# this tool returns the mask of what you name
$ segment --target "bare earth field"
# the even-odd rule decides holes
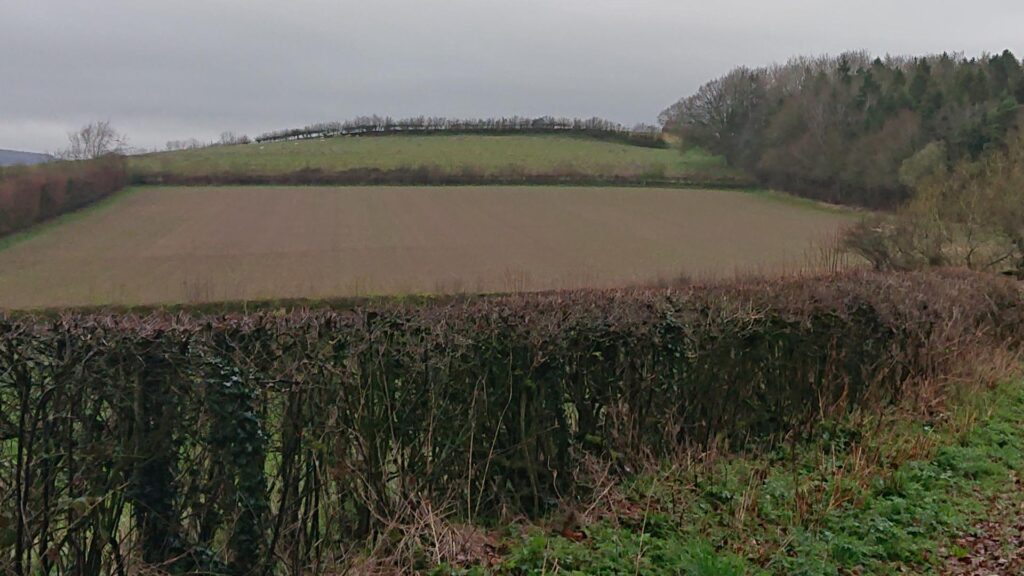
[[[365,188],[266,187],[154,188],[130,189],[112,202],[7,242],[0,250],[0,309],[112,304],[130,305],[280,298],[318,298],[386,294],[474,292],[613,286],[672,279],[684,274],[696,277],[722,277],[738,273],[792,271],[813,262],[815,251],[852,217],[848,214],[755,193],[694,190],[543,187],[387,187]]]

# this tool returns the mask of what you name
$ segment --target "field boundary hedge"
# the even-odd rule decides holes
[[[478,186],[501,185],[550,185],[674,187],[743,188],[755,185],[753,180],[744,176],[698,175],[682,178],[669,178],[660,173],[597,176],[580,172],[538,174],[516,171],[486,173],[470,169],[451,171],[437,167],[426,166],[414,168],[380,169],[374,168],[359,168],[337,171],[306,169],[285,173],[274,174],[241,172],[225,172],[202,174],[186,174],[171,172],[135,173],[130,176],[134,185],[169,185],[192,186],[221,185],[324,185],[347,186],[399,185],[411,186],[426,185],[474,185]]]
[[[24,167],[0,169],[0,237],[22,230],[69,212],[77,210],[104,198],[124,188],[128,182],[125,160],[117,155],[94,160],[50,163]]]
[[[254,141],[258,143],[340,137],[364,137],[398,135],[496,135],[563,134],[587,137],[649,148],[669,148],[658,127],[642,125],[632,129],[621,124],[597,118],[581,119],[546,117],[531,118],[517,117],[482,119],[454,119],[439,117],[421,117],[398,119],[376,116],[368,116],[342,122],[326,122],[309,125],[304,127],[267,132],[256,137]]]
[[[892,275],[858,272],[828,278],[741,282],[707,287],[514,295],[441,305],[376,304],[348,311],[300,310],[210,316],[180,314],[23,316],[0,318],[0,437],[6,457],[0,461],[0,561],[10,573],[131,573],[142,564],[173,571],[331,573],[342,555],[368,537],[386,541],[392,529],[426,504],[470,521],[519,514],[538,515],[587,488],[573,483],[582,458],[595,454],[626,470],[637,463],[712,444],[740,449],[809,433],[819,422],[855,410],[878,410],[913,398],[924,404],[942,397],[944,379],[988,350],[1019,346],[1024,335],[1024,297],[1014,281],[962,272]]]

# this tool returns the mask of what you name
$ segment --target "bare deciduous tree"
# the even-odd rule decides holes
[[[246,134],[239,135],[230,131],[221,132],[219,144],[226,145],[247,144],[250,142],[250,138]]]
[[[87,125],[77,131],[68,134],[69,143],[68,148],[58,154],[61,158],[72,160],[83,160],[96,158],[110,154],[115,154],[121,152],[127,144],[127,138],[112,127],[110,121],[98,121]]]

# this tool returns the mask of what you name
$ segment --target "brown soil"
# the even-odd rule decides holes
[[[362,188],[294,187],[170,187],[137,189],[110,206],[43,231],[0,251],[0,309],[81,305],[178,303],[271,298],[317,298],[382,294],[501,291],[610,286],[673,279],[684,273],[692,277],[723,277],[738,273],[792,271],[813,263],[817,248],[850,219],[848,215],[750,193],[700,190],[537,187],[391,187]]]

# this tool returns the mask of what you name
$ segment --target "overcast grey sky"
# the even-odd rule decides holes
[[[253,134],[268,130],[363,115],[480,117],[510,115],[600,116],[627,124],[654,121],[661,110],[702,83],[738,65],[763,65],[790,57],[864,49],[880,55],[962,51],[971,55],[1007,49],[1024,56],[1024,0],[509,0],[145,0],[0,0],[0,148],[46,151],[64,146],[66,132],[94,119],[110,119],[136,146],[161,147],[169,139],[214,138],[224,130]]]

